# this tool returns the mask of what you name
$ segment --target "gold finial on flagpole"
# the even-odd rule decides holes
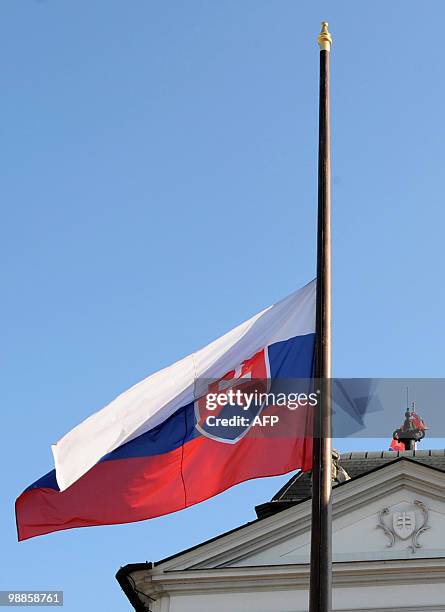
[[[322,28],[317,40],[320,50],[330,51],[331,46],[333,41],[332,37],[328,30],[328,22],[324,21],[322,23]]]

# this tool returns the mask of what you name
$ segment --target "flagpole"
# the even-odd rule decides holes
[[[315,417],[315,427],[313,443],[312,512],[309,612],[331,612],[332,604],[332,538],[331,489],[332,459],[331,424],[331,300],[331,242],[330,219],[330,112],[329,89],[329,61],[332,38],[328,30],[328,24],[324,21],[318,39],[320,54],[319,127],[318,188],[317,270],[316,313],[316,338],[314,376],[321,388],[320,402]]]

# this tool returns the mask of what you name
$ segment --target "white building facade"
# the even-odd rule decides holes
[[[415,612],[445,611],[445,451],[372,452],[350,453],[341,456],[340,464],[349,478],[333,487],[333,609],[338,612]],[[258,520],[155,564],[130,564],[118,570],[117,579],[137,612],[302,612],[308,610],[310,531],[310,480],[308,474],[298,474],[268,503],[257,508]]]

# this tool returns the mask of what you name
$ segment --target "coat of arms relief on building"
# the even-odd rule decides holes
[[[417,549],[423,547],[419,540],[420,535],[430,528],[428,524],[429,516],[428,510],[426,506],[422,501],[415,500],[411,503],[398,504],[392,508],[388,507],[383,508],[379,513],[377,527],[383,530],[388,539],[387,547],[393,547],[398,539],[402,541],[410,540],[409,548],[414,554]]]

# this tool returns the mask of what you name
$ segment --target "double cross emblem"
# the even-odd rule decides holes
[[[428,510],[425,504],[418,500],[414,500],[414,502],[406,507],[398,511],[394,510],[392,511],[388,506],[379,512],[377,527],[383,530],[388,539],[387,547],[394,547],[397,538],[403,541],[411,538],[411,543],[409,547],[414,554],[422,545],[419,541],[419,536],[431,527],[428,524]],[[389,516],[392,516],[392,520],[388,521]]]

